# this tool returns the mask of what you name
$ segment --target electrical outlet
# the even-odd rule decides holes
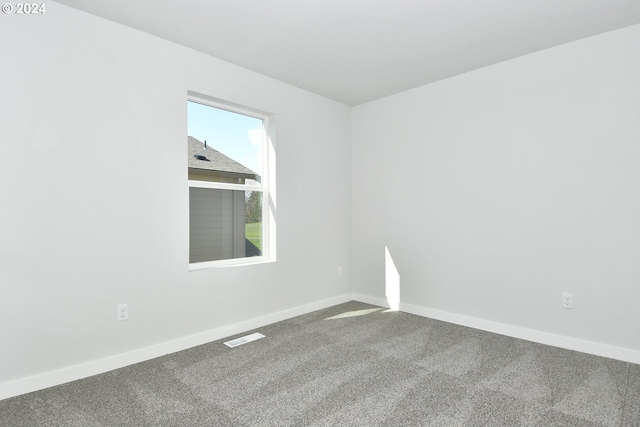
[[[117,306],[117,320],[119,321],[123,321],[128,320],[128,304],[121,304]]]
[[[567,293],[563,293],[562,296],[562,307],[564,308],[573,309],[572,294]]]

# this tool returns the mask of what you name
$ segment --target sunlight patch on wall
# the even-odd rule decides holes
[[[385,245],[385,295],[390,309],[394,311],[398,311],[400,302],[400,277],[395,264],[387,247]]]

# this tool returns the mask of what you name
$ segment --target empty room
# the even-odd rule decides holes
[[[0,426],[588,426],[640,427],[640,3],[636,0],[211,0],[47,0],[34,3],[4,2],[0,22]]]

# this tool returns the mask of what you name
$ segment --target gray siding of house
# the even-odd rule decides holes
[[[245,196],[244,191],[236,191],[216,189],[190,188],[190,263],[246,257],[245,228]]]

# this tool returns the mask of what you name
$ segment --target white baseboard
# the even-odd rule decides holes
[[[58,385],[106,372],[204,344],[294,317],[347,302],[352,300],[352,293],[339,296],[285,310],[181,338],[132,351],[40,374],[0,384],[0,400]]]
[[[482,330],[538,343],[614,359],[631,363],[640,364],[640,351],[589,341],[554,334],[482,319],[453,313],[405,303],[400,302],[400,311],[420,316],[434,319]],[[357,301],[384,307],[389,306],[385,299],[355,293],[353,298]]]
[[[357,293],[353,293],[353,300],[381,307],[389,308],[390,306],[387,300],[383,298],[373,297],[373,296]]]

